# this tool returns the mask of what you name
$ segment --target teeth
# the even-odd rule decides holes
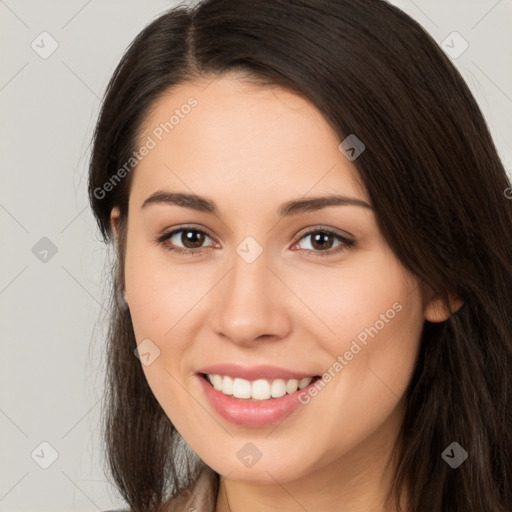
[[[254,381],[250,381],[239,378],[232,378],[228,376],[214,375],[208,374],[207,378],[216,390],[220,391],[224,394],[232,396],[242,399],[250,399],[259,401],[282,397],[286,394],[291,394],[299,390],[304,388],[311,383],[312,377],[300,379],[291,379],[287,380],[281,379],[275,379],[271,381],[265,379],[261,379]]]

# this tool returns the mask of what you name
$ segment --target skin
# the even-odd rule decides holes
[[[404,269],[380,234],[373,210],[356,206],[335,206],[279,219],[277,209],[285,201],[337,193],[370,202],[355,167],[338,149],[340,140],[318,110],[306,100],[282,89],[248,85],[235,75],[225,75],[217,79],[181,85],[159,99],[144,125],[140,141],[193,95],[199,104],[141,160],[134,172],[130,194],[124,283],[137,343],[148,338],[160,349],[160,356],[143,369],[153,393],[180,434],[201,459],[222,476],[216,511],[248,512],[322,510],[352,512],[384,511],[384,499],[393,467],[384,469],[404,415],[403,395],[412,375],[424,320],[444,321],[449,315],[435,296],[424,297],[415,277]],[[372,326],[396,301],[403,307],[320,392],[278,425],[256,428],[233,425],[217,415],[201,390],[195,372],[204,365],[227,362],[249,365],[270,364],[317,375],[327,370],[365,328]],[[177,255],[154,241],[161,233],[186,224],[206,231],[201,256]],[[157,190],[200,194],[217,202],[221,217],[170,204],[153,204],[141,209],[143,201]],[[322,258],[319,253],[341,246],[337,237],[318,249],[307,229],[328,227],[357,242],[355,246]],[[252,264],[240,257],[235,248],[249,235],[264,249]],[[263,457],[249,469],[237,457],[237,453],[248,441],[256,445]],[[165,243],[196,250],[179,233]],[[120,212],[114,208],[110,219],[115,232]],[[461,305],[454,300],[453,311]]]

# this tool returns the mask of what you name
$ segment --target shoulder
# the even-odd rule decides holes
[[[204,512],[215,512],[219,482],[219,475],[210,467],[205,464],[200,472],[198,477],[193,484],[185,489],[177,496],[168,502],[166,511],[171,512],[181,512],[195,509]]]
[[[215,512],[216,503],[219,483],[219,475],[211,468],[204,464],[196,480],[190,486],[186,488],[178,495],[168,501],[165,508],[166,512],[182,512],[194,509],[203,512]],[[106,510],[101,512],[132,512],[128,509],[118,509],[116,510]]]

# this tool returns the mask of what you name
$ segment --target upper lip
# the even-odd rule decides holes
[[[269,380],[281,378],[286,379],[299,379],[316,376],[315,374],[309,373],[305,373],[267,365],[249,367],[232,364],[215,364],[199,369],[197,373],[216,375],[229,376],[235,378],[240,378],[251,381],[262,379],[267,379]]]

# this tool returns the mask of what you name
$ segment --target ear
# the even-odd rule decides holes
[[[120,211],[118,207],[117,206],[111,209],[110,221],[111,229],[114,234],[117,240],[118,234],[119,225],[120,217]]]
[[[447,310],[441,298],[437,297],[431,298],[426,307],[424,315],[425,319],[431,322],[442,322],[448,319],[452,314],[459,310],[463,303],[463,301],[449,294],[451,312]]]
[[[120,211],[118,207],[114,207],[111,211],[110,218],[110,224],[112,232],[116,239],[116,245],[118,241],[119,231],[120,215]],[[119,288],[120,297],[125,307],[128,307],[127,294],[125,288],[124,290],[124,285]]]

